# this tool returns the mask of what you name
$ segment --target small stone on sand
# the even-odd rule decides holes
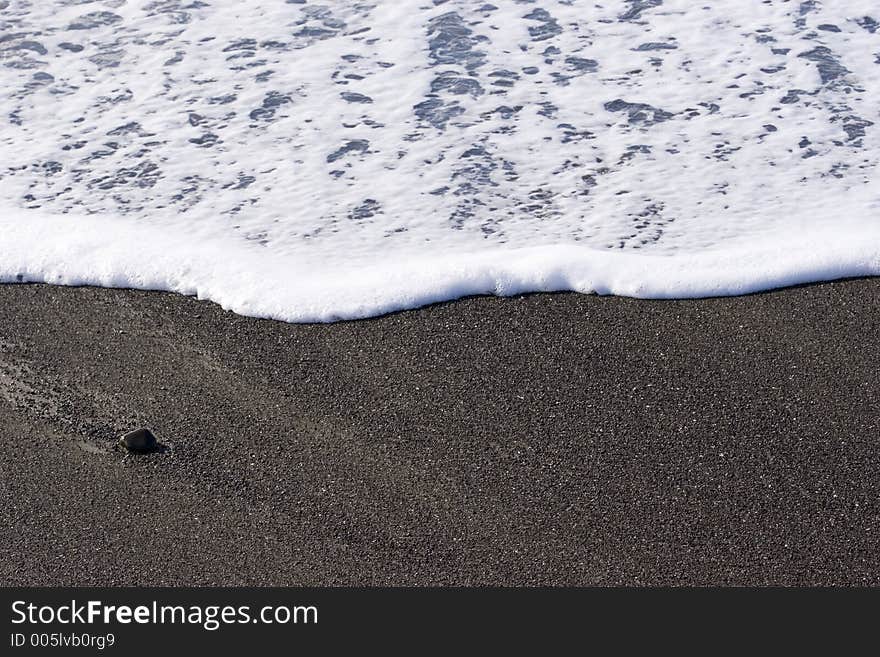
[[[154,450],[157,445],[157,440],[153,433],[147,428],[140,428],[127,433],[121,437],[120,442],[124,447],[130,451],[137,452],[148,452]]]

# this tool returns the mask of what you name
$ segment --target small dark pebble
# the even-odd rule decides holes
[[[124,434],[120,439],[120,443],[129,451],[143,453],[155,450],[157,446],[157,440],[153,433],[147,428],[140,428]]]

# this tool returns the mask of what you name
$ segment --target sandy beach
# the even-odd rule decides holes
[[[880,279],[866,279],[807,286],[742,297],[667,302],[562,294],[466,299],[375,319],[326,325],[295,325],[238,316],[207,302],[168,293],[29,285],[0,285],[0,585],[880,585]],[[128,455],[116,442],[122,432],[144,425],[153,428],[164,448],[147,456]]]

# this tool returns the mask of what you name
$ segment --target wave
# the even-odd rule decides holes
[[[292,321],[323,321],[364,317],[467,295],[562,290],[659,298],[738,294],[798,283],[878,273],[880,25],[872,2],[764,2],[664,0],[473,2],[469,0],[239,3],[233,0],[87,4],[61,1],[4,3],[0,44],[0,144],[5,155],[0,180],[0,271],[1,279],[172,290],[211,299],[239,313]]]

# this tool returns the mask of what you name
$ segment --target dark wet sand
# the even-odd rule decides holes
[[[12,585],[628,584],[880,584],[880,279],[837,282],[739,298],[656,302],[566,294],[470,299],[366,321],[327,325],[293,325],[239,317],[209,303],[163,293],[22,285],[0,286],[0,584]],[[144,422],[155,428],[166,452],[132,457],[115,448],[115,436]]]

